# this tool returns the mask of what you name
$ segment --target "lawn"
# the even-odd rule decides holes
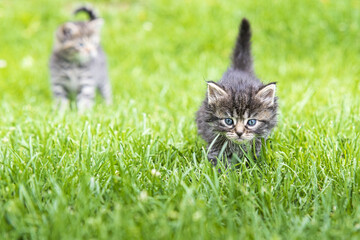
[[[99,100],[93,111],[80,115],[73,111],[60,115],[53,109],[47,65],[52,46],[54,30],[63,22],[73,18],[70,12],[80,4],[67,0],[1,0],[0,6],[0,237],[6,239],[360,239],[360,71],[360,2],[356,0],[250,1],[195,0],[177,1],[161,0],[123,1],[107,0],[91,1],[105,21],[102,36],[103,47],[107,53],[115,103],[108,108]],[[280,107],[279,124],[269,139],[260,159],[247,164],[243,161],[238,169],[219,174],[206,159],[206,144],[197,134],[195,114],[205,94],[207,80],[218,80],[227,68],[240,21],[245,16],[251,23],[253,31],[253,51],[257,76],[266,83],[276,81]]]

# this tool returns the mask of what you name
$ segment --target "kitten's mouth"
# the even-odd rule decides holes
[[[227,137],[229,140],[237,144],[243,144],[248,142],[252,140],[253,139],[245,139],[240,137],[236,137],[232,138],[231,137]]]
[[[232,139],[232,141],[238,144],[242,144],[248,142],[248,140],[240,138],[236,139]]]
[[[85,63],[89,61],[90,61],[92,56],[90,55],[79,54],[76,56],[76,60],[80,62],[81,63]]]
[[[247,142],[247,140],[237,137],[231,137],[227,136],[227,139],[231,141],[232,142],[233,142],[237,144],[241,144]]]

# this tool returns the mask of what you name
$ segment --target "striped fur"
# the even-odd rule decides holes
[[[87,11],[90,21],[67,22],[59,27],[56,32],[55,42],[49,65],[51,78],[52,89],[56,104],[60,109],[64,109],[68,108],[72,96],[76,96],[76,105],[79,111],[82,112],[92,107],[94,103],[97,89],[108,104],[112,102],[111,88],[107,70],[106,58],[105,54],[100,45],[100,31],[103,24],[103,20],[97,17],[91,8],[81,7],[74,12]]]

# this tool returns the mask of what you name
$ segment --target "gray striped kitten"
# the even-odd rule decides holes
[[[222,159],[227,167],[231,162],[230,160],[235,153],[240,159],[244,157],[244,152],[249,154],[258,156],[260,152],[261,148],[262,139],[266,139],[277,123],[277,97],[275,96],[276,84],[270,83],[265,85],[255,76],[253,68],[253,62],[251,54],[251,33],[249,21],[243,18],[239,31],[232,58],[232,63],[219,82],[208,82],[208,88],[206,97],[202,105],[198,111],[196,120],[198,128],[198,132],[208,144],[208,159],[216,166],[218,159]],[[219,156],[222,151],[223,155]]]
[[[92,9],[86,7],[82,7],[77,9],[74,13],[84,12],[88,14],[90,19],[89,21],[66,22],[57,29],[55,36],[55,42],[49,64],[50,70],[52,89],[56,105],[62,110],[69,108],[71,98],[76,99],[77,109],[81,112],[92,107],[94,102],[97,89],[108,104],[112,103],[112,98],[110,82],[108,77],[106,59],[105,54],[100,45],[100,31],[103,24],[103,19],[97,17]]]

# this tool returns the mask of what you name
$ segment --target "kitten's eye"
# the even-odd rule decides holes
[[[84,43],[80,42],[79,41],[78,46],[83,47],[84,45]]]
[[[234,122],[231,118],[228,118],[224,119],[225,124],[226,124],[230,126],[234,124]]]
[[[247,125],[249,126],[253,126],[257,123],[256,119],[251,119],[247,121]]]

